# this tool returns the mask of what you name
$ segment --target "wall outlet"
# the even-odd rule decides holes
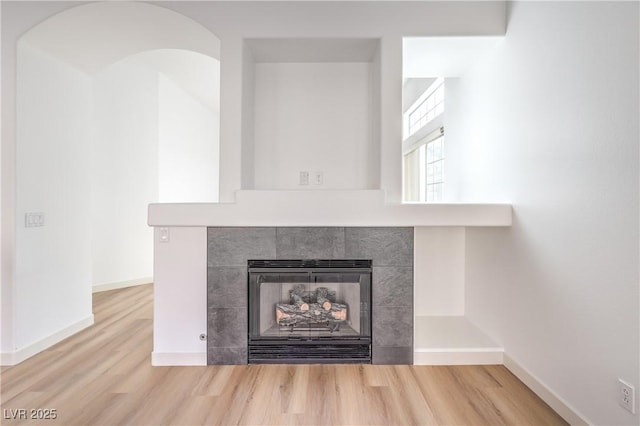
[[[619,401],[620,405],[629,411],[633,414],[635,414],[635,390],[634,386],[628,383],[621,379],[619,379]]]
[[[314,172],[313,173],[313,181],[312,179],[313,185],[323,185],[323,172],[321,171],[316,171]]]
[[[160,243],[168,243],[170,240],[170,235],[169,228],[167,227],[160,227],[159,232],[159,239]]]
[[[309,172],[307,171],[300,171],[299,174],[299,185],[309,185]]]

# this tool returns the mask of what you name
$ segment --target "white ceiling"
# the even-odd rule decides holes
[[[468,37],[409,37],[403,39],[403,78],[436,77],[460,77],[477,61],[484,55],[488,54],[504,37],[492,36],[480,36]]]

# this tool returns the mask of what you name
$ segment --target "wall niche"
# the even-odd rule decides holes
[[[244,39],[243,84],[242,189],[274,190],[380,189],[380,41],[376,39],[297,39]],[[301,173],[307,172],[309,177],[307,183]]]

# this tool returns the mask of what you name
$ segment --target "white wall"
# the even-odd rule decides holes
[[[16,286],[14,294],[14,346],[9,351],[20,351],[67,328],[91,319],[91,256],[90,237],[91,233],[90,212],[88,200],[90,196],[89,164],[91,140],[90,121],[92,112],[90,79],[85,75],[22,42],[18,49],[18,94],[17,105],[18,119],[16,225]],[[26,212],[44,212],[44,227],[27,228],[23,225]]]
[[[3,254],[3,250],[6,250],[5,245],[6,237],[3,237],[0,242],[0,272],[0,335],[3,336],[0,340],[0,353],[5,352],[5,345],[8,345],[9,352],[13,344],[13,329],[12,311],[13,295],[11,294],[13,290],[10,286],[9,279],[5,280],[5,277],[9,275],[2,267],[5,263]],[[5,195],[4,191],[0,191],[0,223],[0,233],[4,232],[5,226],[4,227],[5,220],[3,217],[4,211],[2,207]],[[4,149],[0,149],[0,167],[4,164],[2,157]],[[0,26],[2,22],[2,9],[0,6]],[[4,72],[0,68],[0,78]],[[15,234],[15,229],[12,233],[12,239]],[[3,109],[0,103],[0,111]],[[2,178],[0,175],[0,187]],[[0,120],[0,131],[2,125]],[[14,279],[11,276],[11,281]]]
[[[95,286],[152,277],[152,257],[153,231],[146,226],[147,204],[158,201],[158,144],[159,134],[158,101],[158,72],[125,62],[115,63],[93,78],[93,115],[92,119],[94,151],[92,159],[92,182],[91,213],[93,229],[92,249],[93,257],[93,282]]]
[[[158,128],[157,132],[158,174],[158,202],[217,202],[219,178],[218,174],[219,154],[219,113],[212,110],[191,96],[168,78],[159,73],[158,88]]]
[[[147,226],[147,205],[156,202],[216,202],[218,193],[218,144],[219,114],[212,110],[212,86],[203,83],[197,100],[192,96],[195,86],[188,92],[175,82],[185,82],[180,76],[183,72],[179,65],[171,62],[180,60],[191,65],[190,59],[201,65],[205,58],[195,53],[175,50],[156,50],[135,55],[113,65],[94,77],[94,98],[93,131],[95,148],[92,167],[93,192],[92,196],[93,242],[93,286],[150,280],[153,274],[153,230]],[[171,65],[170,73],[175,80],[158,71],[167,69],[167,65]]]
[[[61,4],[47,4],[40,7],[24,7],[17,13],[17,9],[25,5],[3,2],[0,6],[2,13],[1,30],[2,28],[1,47],[2,59],[1,63],[2,71],[2,121],[1,125],[2,137],[1,191],[2,207],[2,219],[0,235],[3,255],[0,259],[1,271],[1,313],[1,347],[4,362],[4,354],[10,354],[15,350],[16,316],[16,273],[17,227],[22,226],[24,218],[17,217],[16,193],[17,189],[17,146],[16,111],[17,73],[17,38],[33,25],[61,9]]]
[[[159,229],[155,227],[154,292],[154,345],[152,357],[152,365],[206,365],[206,355],[207,347],[206,340],[200,340],[199,335],[207,332],[207,231],[206,227],[170,227],[169,232],[169,243],[160,242]]]
[[[511,198],[515,214],[512,229],[467,229],[466,254],[466,314],[505,349],[506,354],[594,424],[639,424],[639,417],[618,406],[617,378],[622,378],[640,388],[639,248],[639,110],[638,3],[590,2],[520,3],[511,5],[506,39],[495,51],[460,80],[468,116],[465,141],[467,154],[466,199],[496,201]]]
[[[415,259],[414,278],[414,316],[461,316],[465,314],[465,227],[416,227],[414,237],[414,255]]]
[[[370,168],[374,166],[367,161],[371,143],[369,116],[369,93],[370,63],[257,63],[255,67],[255,118],[254,137],[255,189],[374,189],[374,182],[369,181]],[[323,185],[299,186],[299,171],[322,171],[324,176]]]
[[[445,114],[443,120],[445,131],[444,153],[445,157],[444,177],[445,187],[443,195],[443,202],[467,202],[478,201],[481,197],[473,192],[468,184],[468,175],[483,162],[485,156],[481,145],[477,144],[482,129],[487,129],[493,134],[501,132],[499,125],[493,124],[495,120],[490,114],[478,109],[477,104],[482,102],[481,98],[475,99],[475,103],[470,103],[468,90],[463,90],[460,78],[445,78]],[[487,85],[476,85],[473,93],[481,93],[485,96],[492,96],[491,91],[500,89]],[[501,198],[503,202],[509,202],[508,197],[504,194]],[[474,150],[472,154],[466,153],[470,149]],[[492,197],[496,198],[496,194],[492,192]]]

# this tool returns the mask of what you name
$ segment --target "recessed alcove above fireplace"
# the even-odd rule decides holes
[[[265,190],[297,189],[304,190],[333,189],[380,189],[380,40],[369,38],[297,38],[293,39],[246,39],[243,61],[243,175],[242,188]]]
[[[248,261],[252,259],[371,259],[371,360],[372,364],[413,364],[413,228],[409,227],[209,227],[207,234],[207,335],[207,364],[245,364],[249,362],[248,351],[249,315],[247,279]],[[339,302],[356,300],[348,296]],[[312,362],[323,362],[319,358]]]

